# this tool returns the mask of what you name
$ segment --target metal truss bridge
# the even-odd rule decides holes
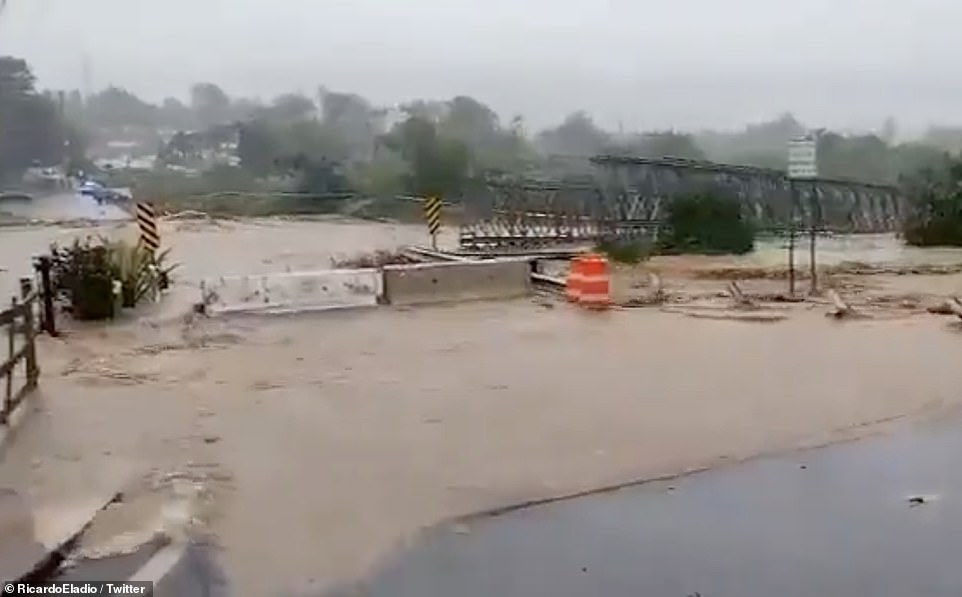
[[[531,249],[553,245],[591,242],[606,238],[653,237],[663,225],[672,198],[699,193],[708,193],[738,201],[743,212],[759,229],[776,232],[796,228],[812,228],[837,233],[891,232],[899,229],[910,211],[899,188],[844,180],[820,179],[791,183],[784,171],[671,158],[655,159],[615,156],[599,156],[592,159],[594,174],[590,179],[573,183],[514,180],[488,181],[487,196],[473,200],[467,207],[460,233],[461,248],[469,250]]]

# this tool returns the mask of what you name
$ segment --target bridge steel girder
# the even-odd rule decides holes
[[[794,223],[805,226],[814,223],[820,228],[838,232],[889,232],[898,230],[908,214],[906,199],[897,187],[823,178],[795,182],[796,192],[793,199],[791,182],[784,171],[669,158],[655,159],[618,156],[599,156],[591,159],[595,167],[604,209],[611,220],[659,219],[663,216],[664,208],[673,197],[703,192],[738,200],[745,215],[763,229],[782,229]]]
[[[494,247],[536,248],[554,244],[593,240],[598,236],[599,220],[603,214],[599,212],[599,190],[593,183],[579,184],[548,182],[521,179],[503,180],[488,180],[486,194],[474,197],[460,230],[461,247],[475,250]]]
[[[744,215],[762,230],[783,231],[792,226],[799,228],[816,227],[821,230],[842,233],[890,232],[898,230],[909,214],[906,199],[897,187],[821,178],[792,184],[784,171],[670,158],[654,159],[617,156],[600,156],[591,159],[594,169],[594,180],[576,183],[549,182],[524,179],[488,180],[485,193],[478,195],[466,206],[465,221],[461,227],[461,246],[480,251],[495,247],[530,248],[608,238],[655,238],[665,221],[672,198],[697,193],[708,193],[738,201]]]

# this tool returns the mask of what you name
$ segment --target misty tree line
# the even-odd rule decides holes
[[[68,122],[61,114],[59,94],[37,91],[35,84],[35,79],[25,61],[7,57],[0,57],[0,181],[17,176],[27,168],[37,164],[42,165],[60,164],[62,160],[77,159],[84,152],[79,129]]]
[[[315,94],[285,93],[268,102],[231,96],[213,82],[192,85],[186,102],[171,96],[156,105],[114,85],[85,97],[77,90],[61,93],[39,92],[29,66],[22,60],[0,56],[0,175],[16,173],[34,163],[81,162],[86,140],[107,139],[121,131],[140,130],[156,135],[159,158],[170,163],[188,163],[206,147],[237,136],[241,171],[252,179],[299,173],[302,186],[311,191],[349,191],[377,195],[404,192],[456,196],[483,176],[501,173],[559,178],[586,174],[584,160],[551,157],[583,158],[601,153],[629,154],[645,157],[670,156],[785,169],[787,141],[808,129],[789,114],[736,131],[658,131],[617,135],[602,128],[585,111],[574,112],[556,126],[537,132],[529,131],[521,115],[507,121],[478,99],[462,95],[445,101],[419,99],[392,109],[374,105],[361,95],[319,88]],[[935,128],[917,142],[897,143],[895,121],[887,121],[878,134],[846,135],[824,130],[819,137],[819,171],[825,177],[893,184],[924,168],[941,168],[947,153],[962,150],[962,129]],[[160,144],[161,131],[181,131]]]
[[[394,191],[400,185],[409,191],[455,194],[480,173],[540,174],[556,177],[583,174],[576,160],[550,160],[548,156],[584,158],[603,153],[627,154],[648,157],[668,156],[781,169],[786,169],[786,141],[809,130],[789,113],[735,132],[708,131],[688,132],[670,130],[618,135],[603,129],[584,111],[573,112],[556,126],[531,134],[521,115],[504,122],[495,111],[474,97],[460,96],[444,101],[418,99],[391,110],[375,105],[360,95],[319,88],[314,97],[298,93],[285,93],[266,103],[246,98],[232,98],[214,83],[203,83],[192,86],[188,104],[171,97],[154,106],[119,88],[108,88],[81,102],[78,94],[71,94],[70,105],[83,106],[83,122],[94,127],[136,126],[210,130],[229,123],[240,123],[242,166],[255,175],[265,175],[291,162],[294,155],[303,161],[343,164],[358,191],[376,193]],[[819,137],[819,171],[826,177],[897,185],[902,177],[944,163],[946,153],[962,151],[962,129],[933,128],[919,142],[895,143],[895,123],[889,120],[878,134],[845,135],[824,130]]]

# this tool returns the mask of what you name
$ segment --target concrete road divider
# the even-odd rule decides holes
[[[208,278],[201,282],[203,304],[207,313],[212,314],[243,312],[257,313],[311,311],[357,307],[376,306],[383,291],[382,273],[375,269],[357,269],[353,270],[328,270],[257,275]]]
[[[530,276],[531,271],[528,259],[492,259],[483,261],[430,263],[411,265],[396,265],[384,267],[384,295],[387,303],[395,305],[427,304],[471,300],[516,298],[527,295],[531,288]]]

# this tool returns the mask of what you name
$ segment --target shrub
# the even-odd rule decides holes
[[[646,260],[650,255],[649,250],[642,244],[638,242],[621,241],[613,240],[606,240],[598,244],[596,251],[605,255],[609,260],[613,262],[634,265]]]
[[[945,217],[938,217],[925,220],[920,219],[909,222],[903,230],[903,236],[907,244],[921,247],[946,246],[962,246],[962,217],[953,218]]]
[[[134,307],[149,293],[156,282],[165,282],[177,266],[166,264],[169,250],[153,255],[142,244],[133,245],[124,241],[113,241],[104,237],[75,239],[72,245],[65,247],[51,245],[53,264],[51,275],[54,292],[68,300],[74,317],[83,320],[99,320],[113,317],[115,306],[113,286],[115,280],[120,282],[122,307]],[[155,281],[155,274],[160,279]]]
[[[670,254],[696,253],[701,254],[744,254],[752,251],[754,247],[754,227],[742,217],[740,207],[737,202],[718,198],[711,195],[692,195],[673,199],[668,208],[667,228],[658,240],[657,249],[659,253]]]
[[[906,222],[903,232],[905,240],[909,245],[924,246],[962,246],[962,167],[962,160],[940,171],[929,171],[920,173],[918,177],[906,184],[906,191],[914,205],[914,215]]]
[[[155,274],[161,280],[166,280],[178,264],[168,265],[167,260],[170,248],[153,255],[142,243],[132,244],[125,241],[110,241],[106,239],[102,239],[108,250],[111,262],[112,276],[121,282],[122,307],[129,308],[135,307],[151,290],[158,281],[154,279]],[[151,266],[155,266],[156,270],[152,271]]]
[[[111,318],[114,314],[113,285],[113,272],[108,247],[88,237],[82,240],[78,238],[68,247],[51,246],[51,253],[53,260],[51,275],[55,291],[69,299],[72,313],[77,320],[95,320]]]

